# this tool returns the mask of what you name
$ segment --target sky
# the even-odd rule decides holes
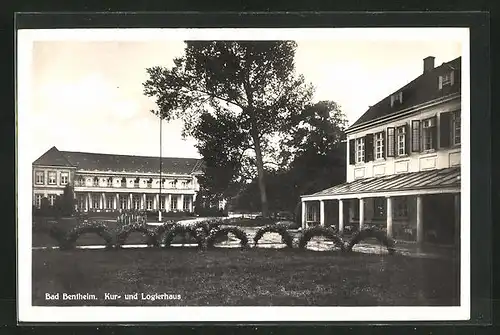
[[[111,40],[65,38],[36,40],[32,41],[29,69],[30,81],[29,90],[23,91],[30,95],[30,106],[22,113],[29,113],[29,125],[24,125],[19,131],[30,131],[30,154],[33,161],[54,145],[60,150],[155,156],[159,156],[159,120],[149,111],[155,108],[154,100],[143,95],[143,82],[148,79],[146,68],[157,65],[171,67],[173,58],[183,55],[184,40],[171,37],[167,39],[143,40],[137,36],[133,40],[121,39]],[[423,70],[423,57],[434,56],[436,66],[462,55],[462,45],[458,38],[424,38],[374,39],[372,33],[351,38],[306,37],[300,36],[294,40],[298,43],[295,59],[297,73],[302,74],[316,89],[314,100],[333,100],[339,104],[352,125],[369,107],[420,75]],[[167,122],[163,122],[163,156],[199,157],[194,140],[181,138],[182,121]]]

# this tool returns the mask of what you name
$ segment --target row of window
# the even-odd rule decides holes
[[[48,171],[47,174],[47,184],[50,185],[57,185],[57,172],[55,171]],[[36,171],[35,174],[35,184],[40,185],[45,185],[45,172],[43,171]],[[67,185],[69,182],[69,172],[60,172],[59,185]]]
[[[349,164],[355,164],[392,157],[409,155],[412,152],[422,152],[437,149],[437,130],[438,128],[436,116],[423,120],[412,120],[411,125],[411,130],[409,124],[396,127],[388,127],[386,131],[382,131],[374,134],[368,134],[363,137],[351,140],[349,141],[350,151]],[[439,137],[440,147],[445,148],[452,146],[456,146],[461,144],[461,116],[460,111],[440,113]]]
[[[114,209],[115,196],[107,196],[101,207],[101,195],[97,194],[93,194],[91,197],[91,201],[89,204],[89,208],[94,209]],[[137,210],[141,209],[141,201],[142,196],[133,196],[131,204],[129,201],[131,197],[124,195],[120,195],[118,201],[117,205],[119,209],[133,209]],[[184,195],[182,207],[184,211],[189,211],[192,201],[192,196]],[[85,195],[79,195],[78,198],[77,205],[79,209],[85,209],[86,207],[88,197]],[[178,199],[181,197],[177,195],[171,195],[170,210],[173,211],[178,209]],[[154,204],[153,196],[146,195],[145,208],[147,210],[153,210]],[[166,197],[161,196],[160,199],[160,208],[165,210]]]
[[[95,187],[103,185],[107,187],[113,187],[113,177],[103,178],[98,177],[90,178],[81,177],[77,179],[76,186],[86,186],[90,184]],[[138,188],[140,185],[140,180],[141,179],[137,178],[133,180],[129,179],[128,184]],[[148,188],[152,188],[153,183],[153,179],[151,178],[147,180],[142,180],[142,183]],[[127,179],[124,177],[119,180],[119,187],[127,187]],[[179,184],[177,180],[173,180],[168,182],[168,187],[176,188]],[[181,181],[180,186],[183,188],[190,188],[190,180],[187,181]],[[162,178],[162,186],[165,187],[166,180]],[[159,181],[156,181],[156,184],[159,184]]]

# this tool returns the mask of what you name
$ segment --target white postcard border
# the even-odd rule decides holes
[[[216,321],[220,322],[313,321],[437,321],[468,320],[470,316],[470,95],[469,34],[468,28],[311,28],[289,29],[253,29],[91,29],[19,30],[17,37],[18,52],[17,57],[17,85],[18,91],[16,125],[17,129],[17,200],[18,220],[17,224],[18,258],[18,321],[23,322],[191,322]],[[419,40],[454,39],[462,40],[462,110],[461,181],[461,225],[460,306],[454,307],[151,307],[147,306],[129,307],[46,307],[32,306],[32,246],[31,226],[32,180],[32,163],[23,148],[28,148],[34,139],[24,129],[29,122],[29,115],[32,105],[30,100],[32,47],[34,41],[76,40],[81,41],[123,41],[166,40],[227,39],[252,40],[256,35],[261,39],[312,39],[316,40],[325,39]]]

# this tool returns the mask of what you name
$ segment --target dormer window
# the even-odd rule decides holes
[[[439,76],[439,87],[440,91],[444,86],[450,86],[454,84],[454,73],[455,72],[452,71],[448,72]]]
[[[395,107],[394,106],[402,103],[403,97],[402,91],[397,93],[396,93],[391,96],[391,107]]]

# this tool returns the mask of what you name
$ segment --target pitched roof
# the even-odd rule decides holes
[[[40,165],[57,166],[74,167],[74,165],[70,163],[64,155],[54,146],[46,152],[36,160],[33,163],[33,165]]]
[[[460,82],[461,56],[453,60],[424,73],[406,85],[391,94],[369,108],[350,128],[390,115],[398,113],[400,111],[443,97],[460,92]],[[459,70],[454,72],[455,78],[454,77],[455,85],[445,86],[439,91],[439,76],[450,70],[450,69]],[[391,95],[403,91],[403,102],[391,108]]]
[[[91,171],[95,170],[137,173],[159,173],[160,165],[159,157],[136,156],[130,155],[122,155],[95,153],[80,152],[60,151],[53,147],[32,164],[36,165],[63,166],[72,166],[78,169]],[[200,173],[202,168],[202,160],[194,158],[186,158],[162,157],[162,173],[169,174],[185,174]],[[63,160],[67,163],[64,165],[61,164]]]
[[[426,189],[437,189],[445,187],[460,187],[460,167],[454,167],[452,168],[440,169],[408,173],[389,175],[380,177],[359,179],[349,183],[340,184],[324,190],[304,197],[352,194],[369,193],[379,193],[395,191]]]

